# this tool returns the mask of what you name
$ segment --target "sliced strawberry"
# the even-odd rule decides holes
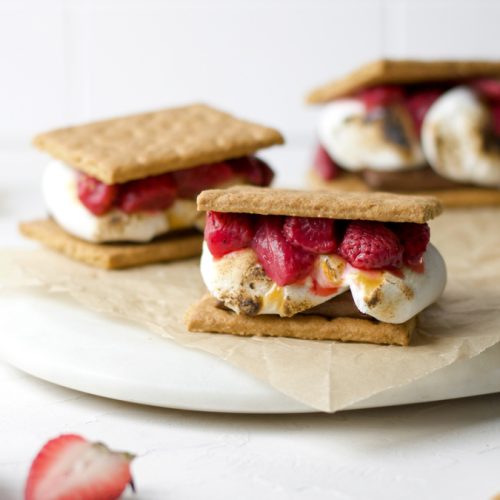
[[[130,463],[135,456],[128,453],[111,451],[103,443],[92,443],[77,435],[67,434],[58,437],[47,442],[35,458],[31,466],[25,489],[25,500],[111,500],[119,498],[128,484],[134,487],[130,469]]]
[[[285,238],[282,231],[283,227],[283,221],[281,217],[267,216],[261,219],[260,224],[252,241],[252,247],[256,253],[259,261],[269,278],[280,286],[291,284],[303,278],[309,274],[316,256],[312,253],[304,250],[289,243]]]
[[[94,178],[83,173],[79,173],[77,179],[77,191],[79,199],[86,208],[95,215],[102,215],[111,210],[117,197],[118,191],[117,185],[111,185],[105,184]]]
[[[348,224],[342,241],[338,250],[339,255],[346,259],[351,265],[357,268],[369,270],[374,270],[388,268],[400,268],[402,264],[403,248],[394,232],[380,222],[370,221],[353,221]]]
[[[177,190],[175,182],[171,174],[167,174],[131,181],[121,185],[119,189],[118,207],[126,213],[132,213],[140,211],[151,211],[164,210],[171,206],[175,200]]]
[[[283,227],[283,233],[288,242],[305,250],[319,254],[326,254],[334,252],[337,246],[335,239],[334,226],[334,222],[332,219],[320,218],[296,217],[287,217]]]
[[[435,101],[442,95],[443,91],[444,90],[436,88],[434,89],[428,89],[415,92],[410,95],[406,98],[406,106],[412,117],[416,127],[417,132],[420,133],[421,127],[425,116],[428,110]]]
[[[262,160],[253,156],[245,156],[245,157],[234,159],[229,162],[235,176],[242,178],[249,183],[258,186],[269,186],[274,176],[274,173],[268,165]]]
[[[314,158],[313,163],[313,167],[320,177],[325,180],[331,180],[337,177],[340,173],[340,169],[337,164],[333,161],[331,157],[326,150],[321,144],[318,144]]]
[[[405,95],[404,90],[401,86],[391,85],[381,85],[365,89],[358,92],[355,97],[363,102],[368,112],[378,107],[384,107],[403,100]]]
[[[391,227],[398,237],[404,249],[403,258],[405,264],[412,266],[420,263],[430,241],[430,229],[428,224],[408,223],[395,223]]]
[[[472,80],[469,84],[472,89],[473,89],[485,98],[494,102],[500,102],[500,80],[492,78],[479,78],[481,79]]]
[[[209,250],[214,257],[219,258],[233,251],[248,247],[251,243],[254,233],[253,220],[251,216],[247,214],[228,213],[209,211],[207,214],[204,234]]]
[[[208,164],[186,169],[176,171],[172,173],[178,186],[178,195],[182,198],[194,198],[202,191],[225,183],[231,180],[234,176],[231,166],[228,162],[219,162],[221,163]]]

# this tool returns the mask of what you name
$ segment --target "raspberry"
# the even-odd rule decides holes
[[[326,150],[319,144],[317,147],[315,155],[313,162],[313,167],[321,178],[325,180],[331,180],[335,178],[340,174],[340,170],[338,166],[332,159]]]
[[[118,205],[120,209],[127,213],[131,213],[139,211],[150,211],[163,210],[171,206],[175,200],[177,192],[175,182],[170,174],[165,174],[128,182],[120,186]]]
[[[360,91],[355,97],[361,100],[364,104],[368,112],[378,107],[384,107],[404,99],[404,91],[402,87],[394,85],[380,85]]]
[[[477,79],[470,82],[469,86],[483,97],[491,101],[498,102],[500,101],[500,80],[491,78],[480,78],[482,79]]]
[[[233,251],[248,247],[252,240],[254,233],[252,216],[245,214],[226,213],[209,211],[206,218],[205,233],[205,239],[211,253],[214,257],[219,258]]]
[[[428,110],[435,101],[440,97],[443,92],[442,89],[429,89],[415,92],[406,98],[406,106],[413,119],[417,132],[420,133],[421,127],[425,116]]]
[[[280,286],[291,284],[303,278],[309,274],[316,256],[312,253],[294,246],[287,241],[283,235],[282,231],[283,227],[283,221],[281,217],[268,216],[261,219],[261,224],[256,233],[252,241],[252,247],[256,253],[259,261],[269,278]]]
[[[399,239],[404,249],[403,258],[406,265],[415,265],[421,262],[424,252],[425,252],[430,239],[430,229],[428,224],[408,223],[399,223],[393,224],[392,228]]]
[[[187,169],[171,172],[177,184],[178,190],[178,195],[182,198],[195,198],[201,191],[227,182],[235,176],[228,162],[221,162],[219,163],[203,165]]]
[[[334,222],[332,219],[320,218],[296,217],[287,217],[283,227],[283,233],[287,241],[293,245],[314,253],[321,254],[326,254],[334,252],[337,246],[336,244],[334,230]]]
[[[95,215],[103,215],[111,209],[117,197],[118,189],[116,185],[107,185],[92,177],[79,172],[77,180],[77,191],[79,199],[86,208]]]
[[[268,186],[271,182],[274,176],[274,174],[270,167],[263,161],[256,157],[248,156],[246,157],[238,158],[230,161],[230,165],[236,176],[240,176],[249,183],[258,186]]]
[[[353,266],[357,268],[369,270],[381,269],[390,267],[399,268],[402,266],[402,262],[403,248],[394,232],[380,222],[370,221],[352,221],[348,225],[343,239],[337,252]]]

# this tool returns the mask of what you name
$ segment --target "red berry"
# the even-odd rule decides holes
[[[500,104],[493,104],[490,109],[491,109],[493,128],[494,131],[497,136],[500,136]]]
[[[228,213],[209,211],[206,218],[205,233],[205,240],[211,253],[214,257],[219,258],[230,252],[250,246],[254,234],[253,221],[251,216],[247,214]]]
[[[330,180],[336,178],[340,174],[340,170],[336,163],[332,159],[326,150],[319,144],[317,148],[313,162],[313,167],[321,178],[325,180]]]
[[[164,210],[171,206],[175,200],[177,192],[176,185],[172,175],[167,173],[160,175],[132,181],[125,183],[120,186],[118,205],[120,209],[127,213],[132,213],[140,211],[149,211]]]
[[[225,183],[231,180],[235,176],[228,162],[219,162],[221,163],[208,164],[186,169],[176,171],[172,173],[178,186],[178,195],[182,198],[194,198],[202,191]]]
[[[364,103],[368,112],[377,107],[384,107],[404,99],[404,91],[402,87],[394,85],[381,85],[361,90],[355,97],[359,99]]]
[[[420,133],[421,127],[425,116],[428,110],[435,101],[442,95],[443,91],[440,89],[426,89],[428,90],[417,91],[406,98],[406,106],[412,117],[416,127],[417,132]]]
[[[334,222],[332,219],[320,218],[296,217],[287,217],[283,227],[283,233],[288,242],[305,250],[319,254],[326,254],[334,252],[337,246],[335,241]]]
[[[398,223],[392,225],[392,228],[398,237],[404,249],[403,258],[405,263],[409,265],[415,265],[421,262],[424,253],[428,245],[430,238],[430,229],[428,224],[408,223]]]
[[[357,268],[369,270],[381,269],[391,267],[398,268],[402,266],[403,248],[394,232],[380,222],[370,221],[352,221],[348,225],[343,239],[337,252],[353,266]]]
[[[83,205],[91,212],[96,215],[102,215],[111,210],[117,197],[118,189],[116,185],[111,185],[105,184],[94,178],[79,172],[77,180],[77,190],[78,196]]]
[[[496,102],[500,102],[500,80],[492,78],[482,78],[471,81],[469,85],[477,92],[483,97],[489,100]]]
[[[270,167],[263,161],[257,157],[249,156],[238,158],[230,161],[231,168],[236,176],[244,178],[243,180],[253,185],[260,186],[268,186],[271,182],[274,176],[274,174]]]
[[[262,179],[260,185],[265,187],[270,185],[272,182],[274,178],[274,172],[268,164],[262,160],[254,157],[254,161],[255,160],[259,163],[260,169],[261,167]]]
[[[283,220],[279,217],[268,216],[261,219],[261,223],[252,241],[252,247],[256,253],[259,261],[269,278],[280,286],[291,284],[303,278],[309,274],[316,256],[312,253],[304,250],[289,243],[285,238],[282,231],[283,227]]]
[[[31,466],[25,489],[25,500],[109,500],[118,499],[128,484],[133,485],[130,469],[130,462],[134,457],[127,453],[110,451],[103,443],[92,443],[77,435],[66,434],[48,441],[40,451],[34,460]]]

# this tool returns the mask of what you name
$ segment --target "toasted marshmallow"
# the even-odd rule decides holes
[[[44,199],[49,212],[59,225],[69,233],[87,241],[96,242],[110,242],[123,241],[146,242],[157,236],[172,230],[188,228],[202,224],[203,214],[197,213],[195,201],[184,199],[177,199],[171,207],[161,212],[140,212],[128,214],[116,208],[101,216],[93,215],[79,200],[77,192],[77,176],[74,170],[60,161],[52,161],[47,167],[44,173],[42,183],[42,190]]]
[[[338,255],[322,255],[317,258],[309,276],[299,284],[293,284],[280,287],[268,277],[259,263],[255,252],[248,248],[230,253],[218,259],[212,256],[205,242],[201,260],[201,273],[209,292],[233,311],[250,315],[265,314],[276,314],[283,317],[291,316],[321,304],[350,289],[357,308],[363,313],[367,314],[380,321],[391,323],[403,323],[437,300],[446,285],[446,268],[440,253],[430,244],[424,256],[424,273],[418,273],[406,267],[402,269],[401,278],[387,271],[366,271],[354,268]],[[314,293],[320,286],[321,294]]]
[[[354,99],[343,99],[331,103],[324,108],[319,122],[318,133],[320,142],[334,160],[342,168],[352,171],[359,171],[365,169],[370,169],[382,171],[401,171],[423,167],[425,162],[416,131],[409,112],[402,106],[394,105],[387,108],[378,108],[368,113],[365,106],[361,101]]]
[[[433,245],[429,244],[423,258],[424,264],[424,273],[416,272],[407,267],[403,268],[402,278],[386,271],[369,272],[351,269],[346,279],[349,283],[352,296],[357,308],[363,313],[367,314],[381,321],[389,323],[401,323],[411,318],[437,300],[445,288],[447,276],[445,263],[441,255]]]
[[[489,109],[472,90],[464,86],[452,88],[435,101],[426,114],[422,127],[421,135],[422,145],[426,159],[432,168],[439,174],[444,177],[458,182],[471,183],[484,186],[500,187],[500,141],[494,137],[491,128],[491,118]]]

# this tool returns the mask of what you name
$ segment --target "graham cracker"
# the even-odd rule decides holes
[[[456,207],[469,207],[496,206],[500,205],[500,189],[495,189],[475,187],[459,187],[455,189],[441,189],[425,191],[397,191],[401,194],[412,195],[422,195],[427,196],[432,195],[440,201],[443,207],[451,208]],[[326,181],[321,178],[312,169],[309,174],[309,182],[312,188],[324,190],[327,189],[334,191],[345,191],[370,192],[370,188],[363,180],[360,176],[350,173],[344,173],[337,179]]]
[[[351,95],[364,88],[377,85],[390,84],[412,84],[430,82],[449,81],[479,77],[500,76],[500,62],[494,61],[441,60],[437,61],[407,60],[393,60],[385,59],[371,62],[356,69],[347,75],[316,88],[307,95],[307,102],[312,104],[325,103],[331,100]]]
[[[289,318],[282,318],[272,315],[249,316],[237,314],[231,311],[225,310],[217,306],[217,300],[208,294],[197,303],[191,306],[186,315],[185,320],[188,330],[194,332],[221,333],[245,336],[255,336],[288,337],[309,340],[334,340],[346,342],[361,342],[377,344],[389,344],[403,346],[409,345],[412,333],[416,328],[417,321],[415,317],[402,324],[390,324],[364,319],[348,318],[342,317],[331,319],[320,316],[297,315]]]
[[[75,168],[108,184],[117,183],[209,163],[213,163],[254,153],[259,149],[284,142],[282,135],[277,130],[239,119],[203,104],[195,104],[187,106],[128,116],[60,129],[38,135],[34,140],[35,146]]]
[[[323,191],[307,191],[264,188],[245,186],[237,186],[226,190],[217,189],[204,191],[197,198],[198,210],[210,210],[224,212],[246,213],[268,215],[285,215],[305,217],[320,217],[338,219],[347,219],[370,220],[389,222],[410,222],[423,223],[441,214],[442,206],[436,198],[429,196],[410,196],[377,192],[364,193],[327,190]]]
[[[74,259],[96,267],[107,269],[118,269],[197,256],[201,254],[203,235],[194,232],[174,234],[148,243],[111,243],[101,244],[88,242],[77,238],[67,233],[51,219],[45,219],[21,223],[19,227],[20,231],[24,236],[38,241],[50,248]]]

